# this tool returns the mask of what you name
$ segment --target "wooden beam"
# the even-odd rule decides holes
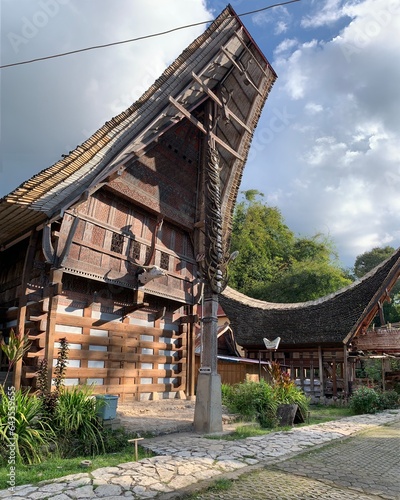
[[[215,134],[210,131],[208,132],[202,123],[198,120],[170,95],[169,99],[172,104],[192,123],[200,130],[205,134],[209,134],[215,141],[234,156],[244,162],[244,158],[226,143]]]
[[[185,323],[189,323],[191,324],[200,322],[199,321],[199,316],[196,314],[191,314],[189,315],[180,317],[179,320],[181,324]]]
[[[265,77],[270,77],[270,76],[265,70],[259,62],[246,44],[244,40],[239,36],[238,32],[234,32],[234,34],[237,38],[244,48],[255,62],[258,66],[260,70],[261,70]],[[242,28],[240,30],[242,33]]]
[[[229,117],[231,117],[248,132],[252,133],[251,129],[238,117],[228,108],[226,104],[221,101],[217,95],[203,83],[199,77],[192,71],[192,77],[203,89],[217,104],[220,107],[224,109]]]
[[[198,120],[179,103],[171,96],[169,96],[169,100],[178,110],[181,113],[192,123],[200,130],[205,134],[207,134],[207,131],[203,124]]]
[[[234,60],[233,56],[228,50],[223,47],[221,49],[226,56],[238,70],[242,76],[243,75],[246,79],[246,80],[256,91],[262,97],[262,93],[254,83],[248,73]]]
[[[177,335],[177,332],[173,330],[123,323],[118,321],[104,320],[93,318],[87,318],[70,314],[58,313],[57,316],[57,324],[59,325],[83,327],[89,326],[88,327],[111,332],[123,332],[134,335],[137,334],[158,336],[171,337]]]

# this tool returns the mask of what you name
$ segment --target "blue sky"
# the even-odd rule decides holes
[[[264,193],[266,202],[280,209],[288,226],[298,235],[310,237],[319,232],[331,237],[336,246],[342,266],[353,266],[356,256],[377,246],[390,245],[396,248],[400,245],[400,63],[400,0],[303,0],[241,19],[278,74],[256,131],[242,183],[242,190],[257,188]],[[86,139],[105,122],[135,101],[186,46],[205,29],[204,25],[148,40],[1,70],[1,135],[0,196],[5,195],[31,176],[55,162]],[[94,45],[131,38],[213,18],[227,5],[218,0],[29,0],[1,0],[1,63],[5,64]],[[262,0],[233,0],[231,4],[238,14],[276,3]]]

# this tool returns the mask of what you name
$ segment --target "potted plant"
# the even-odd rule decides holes
[[[271,378],[274,396],[277,404],[277,416],[280,426],[289,426],[293,425],[296,415],[298,415],[301,421],[305,421],[309,402],[307,396],[296,386],[294,380],[290,379],[290,374],[282,370],[279,362],[275,361],[270,364],[269,373]]]

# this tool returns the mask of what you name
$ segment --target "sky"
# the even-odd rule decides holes
[[[257,126],[240,190],[257,189],[263,193],[265,202],[279,209],[288,227],[299,237],[311,237],[320,232],[334,242],[342,267],[352,267],[357,256],[378,246],[400,247],[400,0],[302,0],[242,17],[242,21],[278,75]],[[205,27],[207,23],[158,37],[29,64],[0,69],[0,198],[33,175],[50,166],[85,140],[108,120],[131,105]],[[226,5],[222,0],[0,0],[1,65],[13,63],[96,45],[139,37],[181,26],[214,19]],[[231,5],[238,14],[273,5],[277,0],[232,0]]]

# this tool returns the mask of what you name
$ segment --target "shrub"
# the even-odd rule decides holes
[[[58,438],[61,455],[65,457],[72,457],[80,454],[85,455],[92,455],[104,453],[104,442],[102,436],[102,429],[97,414],[97,409],[96,400],[92,395],[92,388],[88,386],[75,386],[68,390],[64,387],[60,389],[58,401],[52,422],[53,428]]]
[[[263,380],[259,382],[248,381],[231,386],[231,389],[224,389],[224,393],[223,400],[228,409],[234,413],[237,413],[246,420],[257,420],[262,427],[273,427],[276,423],[276,413],[277,405],[273,395],[272,387]]]
[[[388,390],[390,391],[385,391],[381,393],[379,393],[379,409],[381,410],[398,408],[400,403],[400,397],[398,393],[394,390]]]
[[[24,393],[20,390],[15,391],[11,394],[7,394],[5,390],[0,386],[0,447],[2,459],[7,459],[11,449],[15,449],[15,459],[16,463],[23,463],[32,464],[36,462],[41,462],[42,458],[46,455],[51,445],[55,443],[55,436],[50,426],[47,421],[41,419],[42,406],[40,400],[35,396],[28,393]]]
[[[137,433],[129,432],[122,428],[114,430],[108,429],[102,429],[102,435],[104,443],[104,449],[105,453],[115,453],[123,451],[125,449],[132,450],[132,444],[128,443],[128,440],[133,438],[138,437]]]
[[[234,390],[232,385],[226,384],[222,384],[221,386],[221,390],[222,404],[229,408],[232,403],[233,396]]]
[[[376,413],[379,409],[380,406],[379,395],[373,388],[365,387],[360,387],[353,393],[350,399],[349,404],[350,407],[355,414],[369,414]]]

